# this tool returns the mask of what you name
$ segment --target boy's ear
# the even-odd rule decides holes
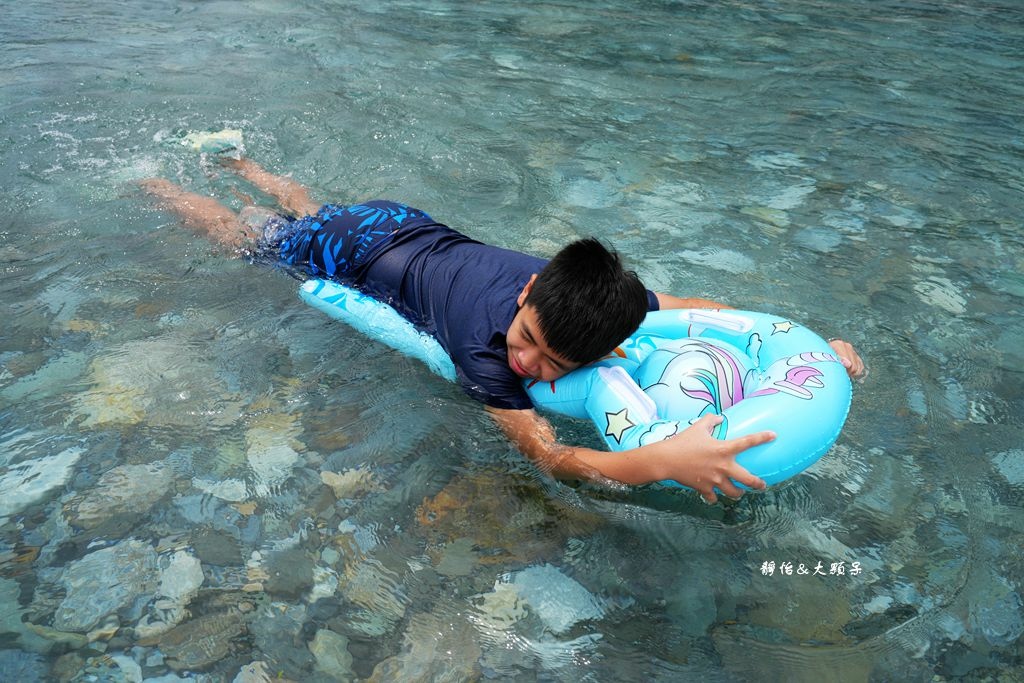
[[[531,290],[534,283],[538,276],[537,274],[532,274],[529,280],[518,297],[517,300],[517,306],[522,307],[528,295]]]

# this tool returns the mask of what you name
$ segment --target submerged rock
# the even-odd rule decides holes
[[[186,607],[196,595],[204,580],[204,575],[199,560],[186,551],[180,550],[165,558],[161,558],[162,570],[160,576],[160,584],[151,614],[144,616],[136,627],[136,635],[140,637],[152,636],[166,631],[179,623],[188,615]]]
[[[273,681],[286,681],[287,679],[272,675],[268,667],[266,662],[257,660],[242,667],[231,683],[270,683]]]
[[[313,570],[314,584],[306,598],[307,602],[311,605],[317,604],[322,599],[332,600],[338,591],[339,583],[337,574],[330,568],[317,565]]]
[[[267,602],[253,616],[249,628],[249,632],[254,649],[259,652],[275,675],[288,676],[291,672],[310,671],[315,665],[315,658],[308,648],[295,646],[304,639],[300,637],[304,624],[308,623],[310,617],[302,605]]]
[[[299,463],[300,457],[296,449],[304,446],[294,438],[300,430],[300,426],[295,416],[279,413],[261,416],[257,423],[246,432],[246,459],[253,477],[253,488],[256,496],[267,496],[273,488],[283,483],[291,476],[293,468]]]
[[[993,646],[1002,647],[1017,643],[1024,633],[1024,615],[1020,594],[1011,588],[1004,580],[993,576],[984,588],[971,597],[971,611],[968,619],[972,630],[980,634]]]
[[[740,208],[740,212],[766,224],[779,228],[783,228],[788,227],[791,221],[789,215],[783,210],[769,206],[748,206]]]
[[[233,612],[226,612],[206,615],[182,623],[154,639],[143,639],[139,641],[140,645],[158,644],[165,657],[167,665],[176,670],[197,670],[205,668],[221,660],[230,653],[234,639],[241,635],[245,630],[244,622],[240,614]]]
[[[1024,486],[1024,450],[1020,449],[1014,449],[992,455],[991,459],[996,470],[1013,486],[1020,487]]]
[[[42,625],[25,622],[24,627],[31,633],[40,637],[51,644],[52,648],[45,649],[79,649],[98,639],[103,635],[110,632],[109,628],[103,633],[92,632],[86,635],[56,630]],[[116,624],[116,617],[110,617],[112,623]]]
[[[827,253],[836,249],[842,243],[842,237],[836,231],[821,227],[810,227],[799,231],[794,238],[795,242],[811,250],[822,253]]]
[[[106,472],[90,490],[67,504],[65,508],[69,521],[76,526],[87,529],[92,529],[113,518],[145,513],[155,503],[168,493],[174,478],[172,470],[161,462],[145,464],[120,466]]]
[[[512,582],[517,592],[529,607],[554,634],[563,634],[580,621],[601,619],[605,612],[604,604],[579,583],[552,565],[547,564],[527,568],[514,574]]]
[[[452,619],[450,615],[418,614],[411,618],[404,639],[402,652],[379,663],[368,680],[371,683],[388,683],[392,681],[402,681],[406,683],[454,683],[480,679],[479,661],[482,653],[469,622],[459,619]]]
[[[36,633],[31,629],[31,625],[22,621],[22,615],[25,610],[19,603],[19,595],[20,589],[18,583],[12,579],[0,577],[0,641],[15,643],[23,649],[35,652],[47,652],[50,648],[52,641]],[[10,680],[1,676],[0,680]]]
[[[519,487],[520,481],[505,474],[479,473],[456,478],[434,497],[425,499],[416,512],[417,521],[434,545],[435,565],[444,561],[444,550],[448,543],[459,541],[479,551],[481,564],[493,564],[511,561],[533,562],[558,552],[566,539],[578,535],[586,535],[601,522],[597,516],[580,511],[526,487]]]
[[[440,558],[436,565],[436,569],[438,573],[448,577],[467,576],[471,575],[480,562],[480,555],[474,550],[472,541],[468,539],[457,539],[450,543],[446,544],[440,552]]]
[[[122,655],[103,655],[88,659],[74,678],[75,683],[89,681],[102,681],[112,683],[137,683],[143,680],[142,669],[140,665],[128,656]]]
[[[485,632],[507,631],[527,616],[525,602],[513,584],[497,580],[492,591],[476,596],[472,600],[476,610],[473,616],[474,622]]]
[[[61,630],[86,632],[93,628],[105,617],[129,605],[140,601],[140,597],[149,596],[156,587],[158,573],[157,564],[157,554],[151,546],[141,541],[130,539],[90,554],[68,566],[61,580],[66,590],[66,596],[56,611],[54,618],[54,626]]]
[[[320,472],[321,481],[332,489],[336,498],[340,500],[355,498],[373,492],[379,491],[383,488],[370,470],[362,468],[353,468],[340,473],[325,471]]]
[[[536,657],[546,670],[578,665],[579,659],[592,654],[601,638],[600,633],[589,633],[567,641],[564,635],[583,621],[603,618],[607,606],[573,579],[549,564],[528,568],[513,575],[507,575],[495,583],[491,592],[476,596],[472,600],[475,610],[469,617],[479,630],[483,641],[495,645],[486,649],[483,655],[484,665],[498,671],[513,670],[521,666],[523,654],[529,653]]]
[[[845,643],[849,639],[842,629],[852,620],[853,613],[847,591],[841,589],[831,577],[801,577],[797,586],[797,577],[793,576],[794,582],[777,582],[774,588],[767,585],[761,601],[748,609],[745,622],[754,627],[778,631],[779,635],[796,642]],[[712,626],[710,635],[717,640],[719,636],[731,633],[728,627]]]
[[[252,493],[257,497],[266,497],[272,494],[274,488],[284,483],[291,475],[293,469],[300,459],[298,453],[287,444],[277,444],[263,448],[250,450],[248,456],[248,460],[254,479],[252,486]]]
[[[915,284],[913,290],[924,303],[934,306],[954,315],[963,314],[967,308],[967,299],[962,295],[963,287],[944,277],[932,276]]]
[[[756,265],[753,259],[746,255],[733,250],[710,247],[705,247],[699,251],[687,250],[679,252],[678,256],[691,263],[735,274],[739,274],[753,271]]]
[[[265,568],[267,576],[265,586],[266,592],[288,599],[297,599],[314,584],[314,559],[298,548],[285,550],[270,554],[267,558]]]
[[[365,608],[388,629],[405,615],[408,598],[403,594],[401,584],[397,576],[377,560],[368,559],[346,567],[345,571],[339,578],[339,590],[348,601]]]
[[[716,620],[718,613],[715,597],[716,590],[709,573],[687,572],[676,577],[665,594],[666,611],[684,634],[694,637],[702,637]]]
[[[0,401],[13,402],[29,398],[37,401],[48,396],[64,391],[68,385],[84,373],[89,359],[86,353],[81,351],[68,351],[50,360],[30,375],[23,376],[0,392]]]
[[[42,499],[53,490],[64,486],[70,478],[74,467],[83,453],[83,448],[73,447],[54,455],[21,462],[11,466],[7,470],[0,478],[0,520],[12,514],[19,512],[35,502]]]
[[[348,649],[348,639],[344,636],[326,629],[317,630],[315,638],[308,646],[316,660],[317,668],[335,680],[344,680],[354,678],[352,667],[353,658]]]
[[[234,478],[228,478],[218,481],[213,481],[197,477],[192,479],[192,485],[197,489],[213,496],[221,500],[232,502],[242,502],[249,498],[249,491],[245,482],[240,479]]]
[[[565,198],[569,204],[580,207],[592,209],[606,208],[613,205],[619,201],[619,194],[608,187],[602,182],[588,179],[577,179],[570,183],[566,192]]]
[[[244,564],[241,545],[235,537],[226,531],[208,528],[202,528],[195,531],[190,538],[190,543],[198,558],[205,564],[217,566],[239,566]]]
[[[49,668],[39,655],[33,654],[12,649],[2,649],[0,653],[0,680],[7,681],[42,681],[46,679]]]
[[[169,335],[162,337],[126,342],[105,355],[94,359],[90,366],[92,389],[77,396],[77,412],[84,418],[84,426],[98,426],[110,424],[136,424],[144,419],[151,425],[180,426],[194,429],[199,425],[223,426],[237,422],[244,406],[238,395],[230,391],[219,378],[218,368],[185,340]]]
[[[760,151],[752,154],[747,157],[746,162],[755,168],[762,171],[783,170],[805,167],[807,163],[797,154],[792,152],[774,151]]]

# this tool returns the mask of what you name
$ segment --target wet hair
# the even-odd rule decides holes
[[[605,356],[637,329],[646,314],[648,305],[646,290],[635,272],[625,270],[617,253],[608,249],[596,239],[588,238],[571,243],[558,252],[539,274],[523,304],[534,307],[543,338],[551,349],[568,360],[578,363],[587,363]]]

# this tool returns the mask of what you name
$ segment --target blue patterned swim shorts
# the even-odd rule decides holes
[[[386,243],[391,235],[414,219],[418,222],[431,220],[427,213],[398,203],[384,200],[373,200],[358,205],[344,206],[325,204],[314,215],[292,220],[281,217],[273,217],[264,224],[261,243],[266,250],[277,248],[280,264],[303,270],[316,277],[344,277],[351,269],[362,265],[373,251]]]

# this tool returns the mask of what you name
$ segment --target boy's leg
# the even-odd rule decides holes
[[[169,181],[159,178],[152,178],[140,182],[140,186],[144,191],[157,199],[160,207],[170,211],[179,216],[187,227],[206,234],[219,243],[236,249],[246,242],[245,226],[234,212],[213,198],[189,192]]]
[[[285,177],[272,174],[253,161],[247,158],[235,160],[225,158],[222,162],[226,167],[230,168],[264,192],[274,197],[283,209],[298,217],[316,214],[321,206],[312,200],[307,189],[295,180]]]

